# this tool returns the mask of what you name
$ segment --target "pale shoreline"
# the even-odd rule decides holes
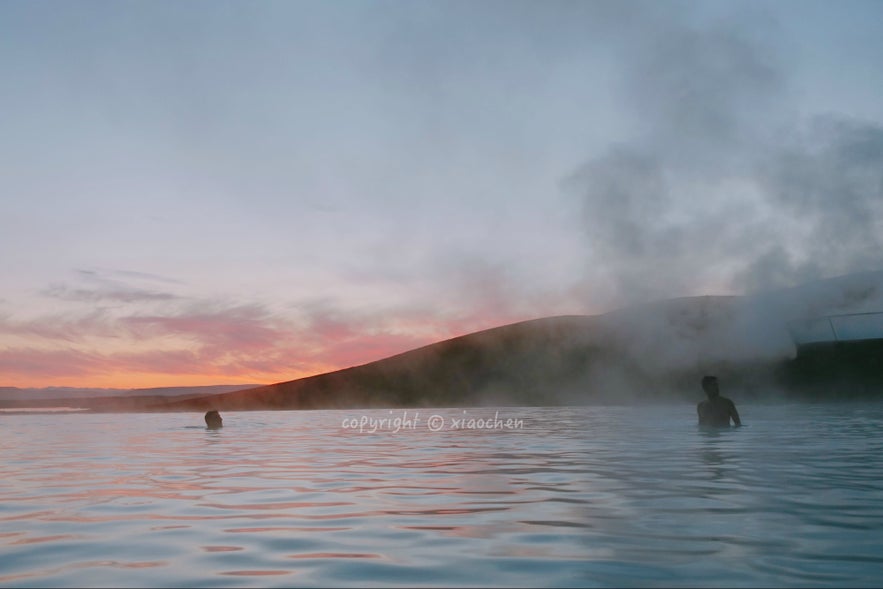
[[[48,413],[71,413],[88,412],[92,410],[90,408],[62,406],[64,407],[30,407],[8,408],[0,408],[0,414],[14,414],[23,413],[27,414]]]

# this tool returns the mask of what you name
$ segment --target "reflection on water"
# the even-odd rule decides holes
[[[105,415],[77,414],[8,415],[0,417],[0,584],[11,586],[290,586],[294,585],[691,586],[877,586],[883,581],[883,404],[869,405],[739,406],[748,428],[714,431],[696,428],[693,407],[518,408],[467,410],[469,418],[488,418],[485,429],[451,428],[463,410],[422,410],[414,427],[378,428],[372,434],[341,423],[364,414],[378,419],[401,416],[401,412],[377,411],[258,412],[225,414],[225,428],[214,431],[199,427],[202,414]],[[498,428],[494,417],[523,419],[522,427]],[[432,414],[439,414],[442,427],[428,427]]]

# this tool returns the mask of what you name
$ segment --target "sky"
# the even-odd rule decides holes
[[[447,338],[516,321],[552,315],[600,313],[642,301],[706,294],[744,294],[883,266],[883,3],[876,1],[677,2],[441,1],[94,1],[42,2],[3,0],[0,11],[0,386],[142,387],[277,382],[368,362]]]

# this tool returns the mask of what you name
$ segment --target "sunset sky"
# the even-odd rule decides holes
[[[770,2],[268,1],[90,1],[42,2],[3,0],[0,11],[0,386],[133,387],[276,382],[371,361],[442,339],[515,321],[550,315],[596,313],[644,300],[687,295],[740,293],[883,267],[883,1]]]

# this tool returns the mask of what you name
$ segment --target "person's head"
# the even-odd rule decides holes
[[[718,380],[716,376],[707,375],[702,378],[701,385],[704,391],[710,399],[719,396],[719,389]]]
[[[217,429],[222,427],[222,423],[223,421],[218,411],[214,410],[210,410],[205,414],[205,418],[206,426],[210,429]]]

